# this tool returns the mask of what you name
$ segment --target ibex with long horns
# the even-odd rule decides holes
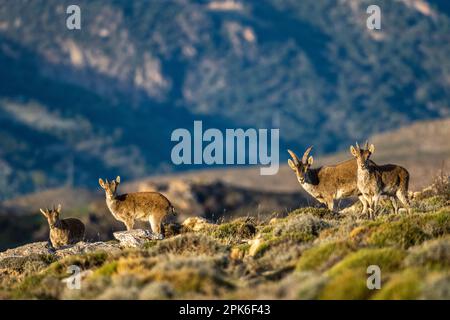
[[[373,144],[369,145],[367,141],[365,146],[362,150],[356,142],[356,147],[351,146],[350,151],[357,161],[357,186],[369,205],[369,217],[373,218],[376,211],[379,200],[381,196],[386,196],[390,197],[395,213],[398,213],[397,197],[404,206],[410,213],[410,205],[408,197],[409,173],[405,168],[394,164],[378,165],[368,159],[374,152],[375,148]]]
[[[294,171],[301,186],[313,197],[320,202],[326,204],[329,210],[335,212],[335,200],[354,196],[358,196],[363,205],[363,212],[367,213],[367,202],[357,187],[357,164],[356,159],[351,159],[333,166],[324,166],[317,168],[311,168],[313,161],[313,157],[309,155],[312,149],[312,146],[305,151],[301,160],[297,157],[295,153],[288,149],[288,151],[292,158],[288,160],[289,167]]]

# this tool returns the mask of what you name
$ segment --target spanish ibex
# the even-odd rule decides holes
[[[399,213],[396,198],[400,200],[409,213],[410,211],[410,205],[408,197],[409,173],[406,169],[400,166],[392,164],[381,165],[377,165],[372,161],[368,160],[374,152],[375,148],[373,144],[369,145],[367,141],[365,146],[362,150],[356,142],[356,147],[350,146],[350,153],[356,158],[357,164],[357,184],[358,188],[368,203],[369,207],[369,218],[373,218],[376,211],[379,200],[381,196],[386,196],[390,197],[395,213]]]
[[[120,177],[117,177],[114,181],[110,182],[99,179],[100,186],[105,190],[106,196],[106,203],[110,211],[116,220],[123,222],[126,226],[127,230],[132,230],[135,222],[135,220],[148,221],[151,226],[152,232],[156,233],[159,239],[163,239],[165,237],[162,233],[162,223],[165,217],[170,213],[175,215],[174,208],[166,197],[159,193],[155,192],[142,192],[119,195],[117,195],[117,189],[120,183]]]
[[[50,241],[53,247],[57,248],[68,245],[74,244],[84,239],[85,230],[85,226],[80,220],[73,218],[60,219],[59,216],[61,212],[61,205],[58,205],[58,208],[53,208],[52,210],[46,209],[47,210],[40,209],[41,213],[45,216],[48,222],[50,229]]]
[[[367,209],[367,203],[357,188],[357,164],[355,159],[351,159],[333,166],[324,166],[312,169],[313,157],[309,155],[312,149],[312,145],[305,152],[300,162],[295,153],[288,149],[288,151],[292,158],[288,160],[288,164],[295,173],[300,184],[306,191],[318,201],[327,205],[329,210],[335,212],[335,199],[348,198],[346,197],[358,196],[363,205],[363,212],[366,213]]]

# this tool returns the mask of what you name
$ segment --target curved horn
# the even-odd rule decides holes
[[[360,147],[357,141],[356,143],[356,149],[360,150]]]
[[[288,152],[292,158],[294,162],[294,164],[298,165],[299,164],[299,160],[296,154],[292,151],[288,149]]]
[[[367,139],[365,143],[364,149],[367,150],[369,149],[369,143]]]
[[[305,164],[306,164],[308,160],[309,154],[311,151],[313,147],[314,146],[310,146],[305,152],[302,158],[302,162]]]

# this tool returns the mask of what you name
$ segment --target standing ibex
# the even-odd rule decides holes
[[[41,213],[45,216],[48,222],[50,230],[50,241],[53,247],[56,248],[76,243],[83,240],[85,232],[85,227],[83,223],[79,220],[74,218],[60,219],[59,216],[61,212],[61,205],[58,205],[58,208],[53,208],[52,210],[46,209],[47,210],[40,209]]]
[[[357,187],[357,165],[355,159],[351,159],[333,166],[325,166],[312,169],[313,157],[308,155],[312,151],[312,146],[306,150],[301,161],[292,150],[287,150],[292,158],[287,161],[292,170],[296,173],[298,181],[305,190],[318,201],[327,205],[329,210],[334,211],[335,199],[339,199],[354,196],[358,196],[363,205],[363,212],[366,213],[367,209],[367,204],[365,200],[361,195]]]
[[[163,219],[170,213],[175,214],[174,209],[169,200],[161,194],[156,192],[142,192],[119,195],[117,195],[117,189],[120,183],[120,177],[115,178],[117,179],[109,183],[107,179],[105,183],[102,179],[99,179],[100,186],[105,190],[106,196],[106,203],[114,218],[122,222],[126,225],[127,230],[132,230],[134,225],[135,220],[149,221],[152,231],[157,234],[159,239],[163,239],[164,237],[161,231]]]
[[[373,219],[378,203],[381,196],[386,196],[390,197],[395,213],[398,213],[398,207],[396,197],[401,201],[409,213],[410,211],[410,206],[408,198],[409,172],[404,168],[395,164],[377,165],[369,159],[375,149],[373,144],[369,145],[367,141],[363,150],[356,142],[356,147],[350,146],[350,152],[356,159],[358,167],[357,172],[357,186],[369,205],[369,217]]]

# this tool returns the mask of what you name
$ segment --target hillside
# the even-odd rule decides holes
[[[213,221],[227,221],[236,217],[251,216],[265,218],[274,213],[285,213],[306,205],[319,207],[318,202],[307,194],[301,187],[291,169],[282,163],[279,173],[274,176],[260,176],[258,168],[207,170],[200,170],[184,173],[160,175],[132,181],[124,180],[124,184],[119,188],[120,193],[155,190],[163,193],[172,201],[179,213],[179,221],[192,216],[205,217]],[[113,231],[123,230],[123,224],[115,221],[105,205],[104,193],[98,187],[90,189],[66,187],[37,192],[0,202],[0,226],[3,231],[0,237],[0,250],[32,241],[41,241],[46,239],[47,226],[38,209],[62,203],[64,216],[81,218],[87,225],[87,238],[92,241],[111,239]],[[420,122],[389,132],[374,136],[369,140],[377,146],[373,159],[379,163],[389,162],[402,165],[409,170],[411,177],[410,191],[418,191],[431,184],[440,173],[448,174],[450,163],[450,144],[447,138],[450,134],[450,119]],[[349,151],[323,157],[314,153],[316,165],[333,164],[351,157]],[[341,209],[346,207],[347,203],[343,201],[339,204]]]
[[[30,244],[0,253],[0,299],[260,299],[449,299],[450,277],[450,185],[448,180],[441,180],[426,191],[416,194],[413,214],[388,214],[388,206],[373,222],[362,215],[357,206],[343,215],[332,215],[327,209],[301,208],[287,214],[280,214],[271,219],[243,218],[220,224],[212,224],[197,218],[187,221],[182,225],[166,224],[167,238],[161,241],[151,240],[136,248],[127,248],[117,241],[84,243],[50,252],[45,242]],[[379,266],[381,273],[381,289],[368,290],[366,269],[371,265]],[[77,266],[82,270],[79,290],[70,289],[66,283],[68,266]]]
[[[73,33],[65,28],[65,9],[71,2],[67,0],[0,0],[0,180],[0,199],[7,199],[23,194],[62,186],[95,187],[99,175],[110,176],[120,172],[131,180],[144,176],[193,169],[185,166],[175,167],[170,160],[170,133],[177,128],[191,128],[194,120],[203,120],[206,128],[280,128],[281,147],[299,150],[312,143],[321,154],[346,150],[349,143],[420,120],[449,117],[450,83],[450,8],[444,0],[361,1],[307,0],[301,1],[267,0],[255,2],[227,1],[173,1],[81,0],[77,2],[82,9],[82,29]],[[369,31],[366,27],[366,9],[369,4],[379,4],[383,9],[383,26],[381,31]]]

